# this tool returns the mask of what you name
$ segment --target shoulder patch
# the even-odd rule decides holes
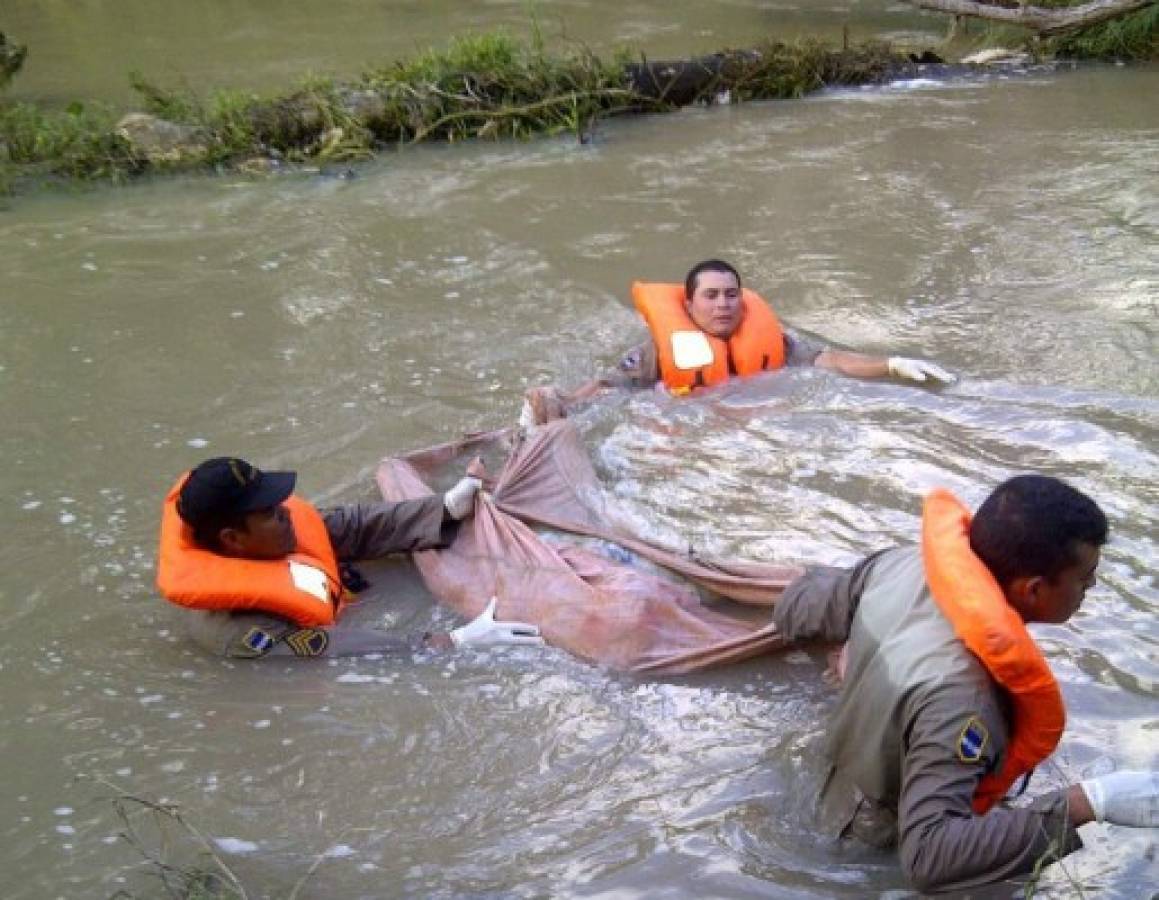
[[[643,353],[642,348],[636,347],[623,355],[618,364],[618,368],[623,372],[629,374],[638,373],[641,368]]]
[[[276,642],[275,638],[270,634],[264,630],[258,627],[253,627],[246,633],[242,639],[242,644],[257,657],[263,656],[271,650]]]
[[[961,729],[957,743],[957,755],[960,762],[974,764],[980,762],[989,740],[988,730],[978,717],[972,716]]]
[[[314,657],[322,655],[328,646],[329,640],[328,634],[324,629],[306,628],[288,634],[284,639],[295,655],[302,657]]]

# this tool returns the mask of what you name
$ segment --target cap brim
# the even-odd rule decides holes
[[[296,481],[296,473],[285,471],[263,471],[260,484],[258,490],[244,502],[240,512],[248,512],[273,507],[283,502],[292,494]]]

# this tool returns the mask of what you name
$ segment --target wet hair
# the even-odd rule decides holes
[[[728,263],[718,259],[709,259],[697,263],[688,273],[685,280],[685,293],[686,299],[690,300],[694,294],[699,276],[704,272],[711,271],[734,275],[736,279],[738,287],[742,286],[740,275],[734,267]]]
[[[1077,545],[1084,544],[1100,547],[1107,541],[1108,524],[1104,513],[1092,499],[1056,478],[1038,475],[1020,475],[1005,481],[992,492],[975,513],[970,528],[970,546],[1004,589],[1017,577],[1044,577],[1051,581],[1065,569],[1078,561]]]

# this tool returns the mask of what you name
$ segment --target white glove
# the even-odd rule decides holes
[[[539,635],[539,630],[537,626],[516,622],[501,623],[495,621],[494,616],[498,598],[492,597],[481,615],[467,624],[450,632],[450,637],[456,646],[471,645],[479,646],[505,644],[532,645],[543,645],[544,641]]]
[[[887,361],[889,373],[894,376],[918,382],[925,382],[928,376],[943,383],[952,383],[957,380],[955,375],[935,364],[924,360],[901,357],[890,357]]]
[[[529,399],[525,398],[522,405],[518,422],[519,427],[526,432],[530,432],[538,426],[537,417]]]
[[[482,480],[476,477],[466,476],[453,486],[444,496],[444,506],[451,517],[457,520],[462,520],[473,512],[475,497],[482,486]]]
[[[1159,771],[1119,771],[1107,775],[1082,781],[1081,786],[1089,801],[1096,821],[1126,826],[1141,827],[1159,827]]]

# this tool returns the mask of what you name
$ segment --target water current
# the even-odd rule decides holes
[[[565,139],[405,150],[335,178],[308,172],[257,180],[227,174],[17,198],[0,211],[0,496],[4,505],[0,590],[8,624],[0,637],[0,836],[6,897],[156,896],[160,889],[106,798],[117,793],[173,803],[257,897],[339,897],[864,897],[905,888],[895,859],[832,846],[809,827],[816,747],[833,693],[821,680],[822,654],[800,651],[686,679],[640,679],[594,669],[553,650],[296,664],[227,664],[194,651],[151,585],[160,498],[179,471],[210,455],[241,454],[266,467],[298,469],[302,493],[316,501],[371,499],[378,458],[513,421],[527,385],[577,383],[644,336],[626,298],[631,279],[677,280],[701,256],[731,258],[791,325],[839,346],[933,358],[962,377],[942,391],[795,369],[678,402],[650,392],[607,396],[578,415],[605,486],[647,531],[682,534],[704,550],[769,561],[842,562],[915,537],[922,493],[943,484],[976,505],[999,479],[1028,470],[1061,476],[1097,498],[1113,523],[1097,586],[1070,624],[1034,630],[1059,677],[1071,716],[1058,754],[1035,778],[1034,791],[1113,768],[1159,765],[1156,502],[1159,497],[1159,69],[1093,67],[945,84],[923,82],[603,124],[589,146]],[[519,4],[425,3],[294,5],[212,3],[198,29],[181,34],[189,3],[137,43],[198,79],[198,41],[209,34],[266,48],[250,70],[238,61],[228,71],[260,81],[386,46],[390,57],[464,27],[519,21]],[[598,3],[542,4],[595,46],[633,37],[664,53],[738,42],[775,24],[935,31],[928,19],[885,4],[838,4],[822,15],[769,3],[619,5],[614,18]],[[1048,895],[1147,896],[1159,881],[1154,834],[1087,826],[1087,848],[1044,877]],[[399,564],[380,565],[359,616],[405,633],[452,625]],[[10,31],[64,60],[85,37],[77,20],[54,44],[47,36],[65,4],[16,2]],[[113,97],[110,57],[128,58],[104,12],[143,17],[146,3],[92,4],[92,91]],[[27,96],[83,91],[81,76],[28,72]],[[377,37],[356,27],[372,6],[395,26]],[[152,847],[157,823],[134,812],[133,833]],[[197,854],[180,828],[173,835],[187,863]]]

